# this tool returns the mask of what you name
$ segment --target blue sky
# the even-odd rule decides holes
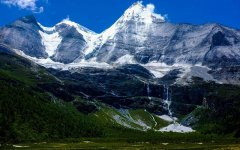
[[[0,27],[11,22],[22,16],[34,14],[38,20],[40,22],[45,26],[52,26],[60,21],[65,18],[70,17],[70,20],[74,21],[96,32],[100,32],[104,30],[113,24],[123,13],[127,8],[133,4],[137,0],[0,0]],[[150,3],[154,4],[156,9],[155,12],[164,15],[168,14],[168,21],[174,23],[184,23],[201,24],[205,23],[214,22],[222,24],[228,26],[240,29],[240,0],[143,0],[143,4],[147,4]]]

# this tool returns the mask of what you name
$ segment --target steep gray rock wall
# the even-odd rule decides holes
[[[76,29],[76,28],[69,26],[65,24],[62,24],[58,26],[57,25],[56,30],[59,32],[63,39],[62,40],[56,51],[56,52],[52,58],[54,61],[66,63],[70,63],[74,61],[76,59],[80,57],[81,58],[83,57],[83,53],[82,52],[86,45],[86,42],[83,37]]]
[[[46,54],[45,49],[41,41],[41,37],[38,31],[41,30],[34,16],[26,16],[0,29],[0,43],[2,43],[9,46],[9,47],[23,51],[25,54],[33,57],[42,58],[46,58],[47,56],[47,52]]]

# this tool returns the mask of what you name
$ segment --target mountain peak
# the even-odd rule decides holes
[[[37,24],[37,21],[34,15],[27,15],[29,16],[25,16],[19,19],[20,20],[26,23],[32,23]]]
[[[68,18],[67,18],[65,19],[64,19],[59,23],[56,25],[65,24],[71,26],[77,27],[80,26],[78,23],[72,21]]]
[[[96,35],[96,33],[85,27],[84,27],[77,23],[72,21],[68,18],[64,19],[61,21],[61,22],[56,25],[59,25],[63,24],[76,28],[81,34],[85,34],[83,33],[82,32],[82,31],[90,33],[94,35],[95,33]]]
[[[146,6],[143,5],[143,1],[138,1],[134,3],[129,7],[131,8],[135,8],[139,7],[144,8]]]
[[[37,30],[41,29],[37,21],[37,20],[34,15],[29,15],[22,17],[11,23],[6,26],[12,26],[26,28],[33,28]]]
[[[163,22],[165,21],[165,17],[160,14],[158,14],[154,12],[155,8],[156,7],[152,4],[147,4],[145,7],[142,2],[143,1],[139,1],[135,3],[126,10],[122,18],[122,20],[126,21],[133,20],[143,22],[147,24],[149,24],[153,22],[154,21]]]

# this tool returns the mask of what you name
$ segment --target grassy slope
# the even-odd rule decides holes
[[[119,110],[115,109],[111,107],[104,106],[97,112],[94,115],[101,119],[107,121],[105,122],[110,122],[113,124],[120,125],[134,129],[141,130],[158,130],[163,127],[167,126],[169,123],[161,119],[155,115],[148,112],[142,109],[130,110],[125,109]]]

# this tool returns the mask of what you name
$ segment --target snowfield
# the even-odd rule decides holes
[[[163,132],[170,132],[185,133],[194,132],[196,131],[192,129],[192,128],[184,126],[180,124],[176,123],[172,124],[171,124],[166,127],[163,128],[158,131]]]

